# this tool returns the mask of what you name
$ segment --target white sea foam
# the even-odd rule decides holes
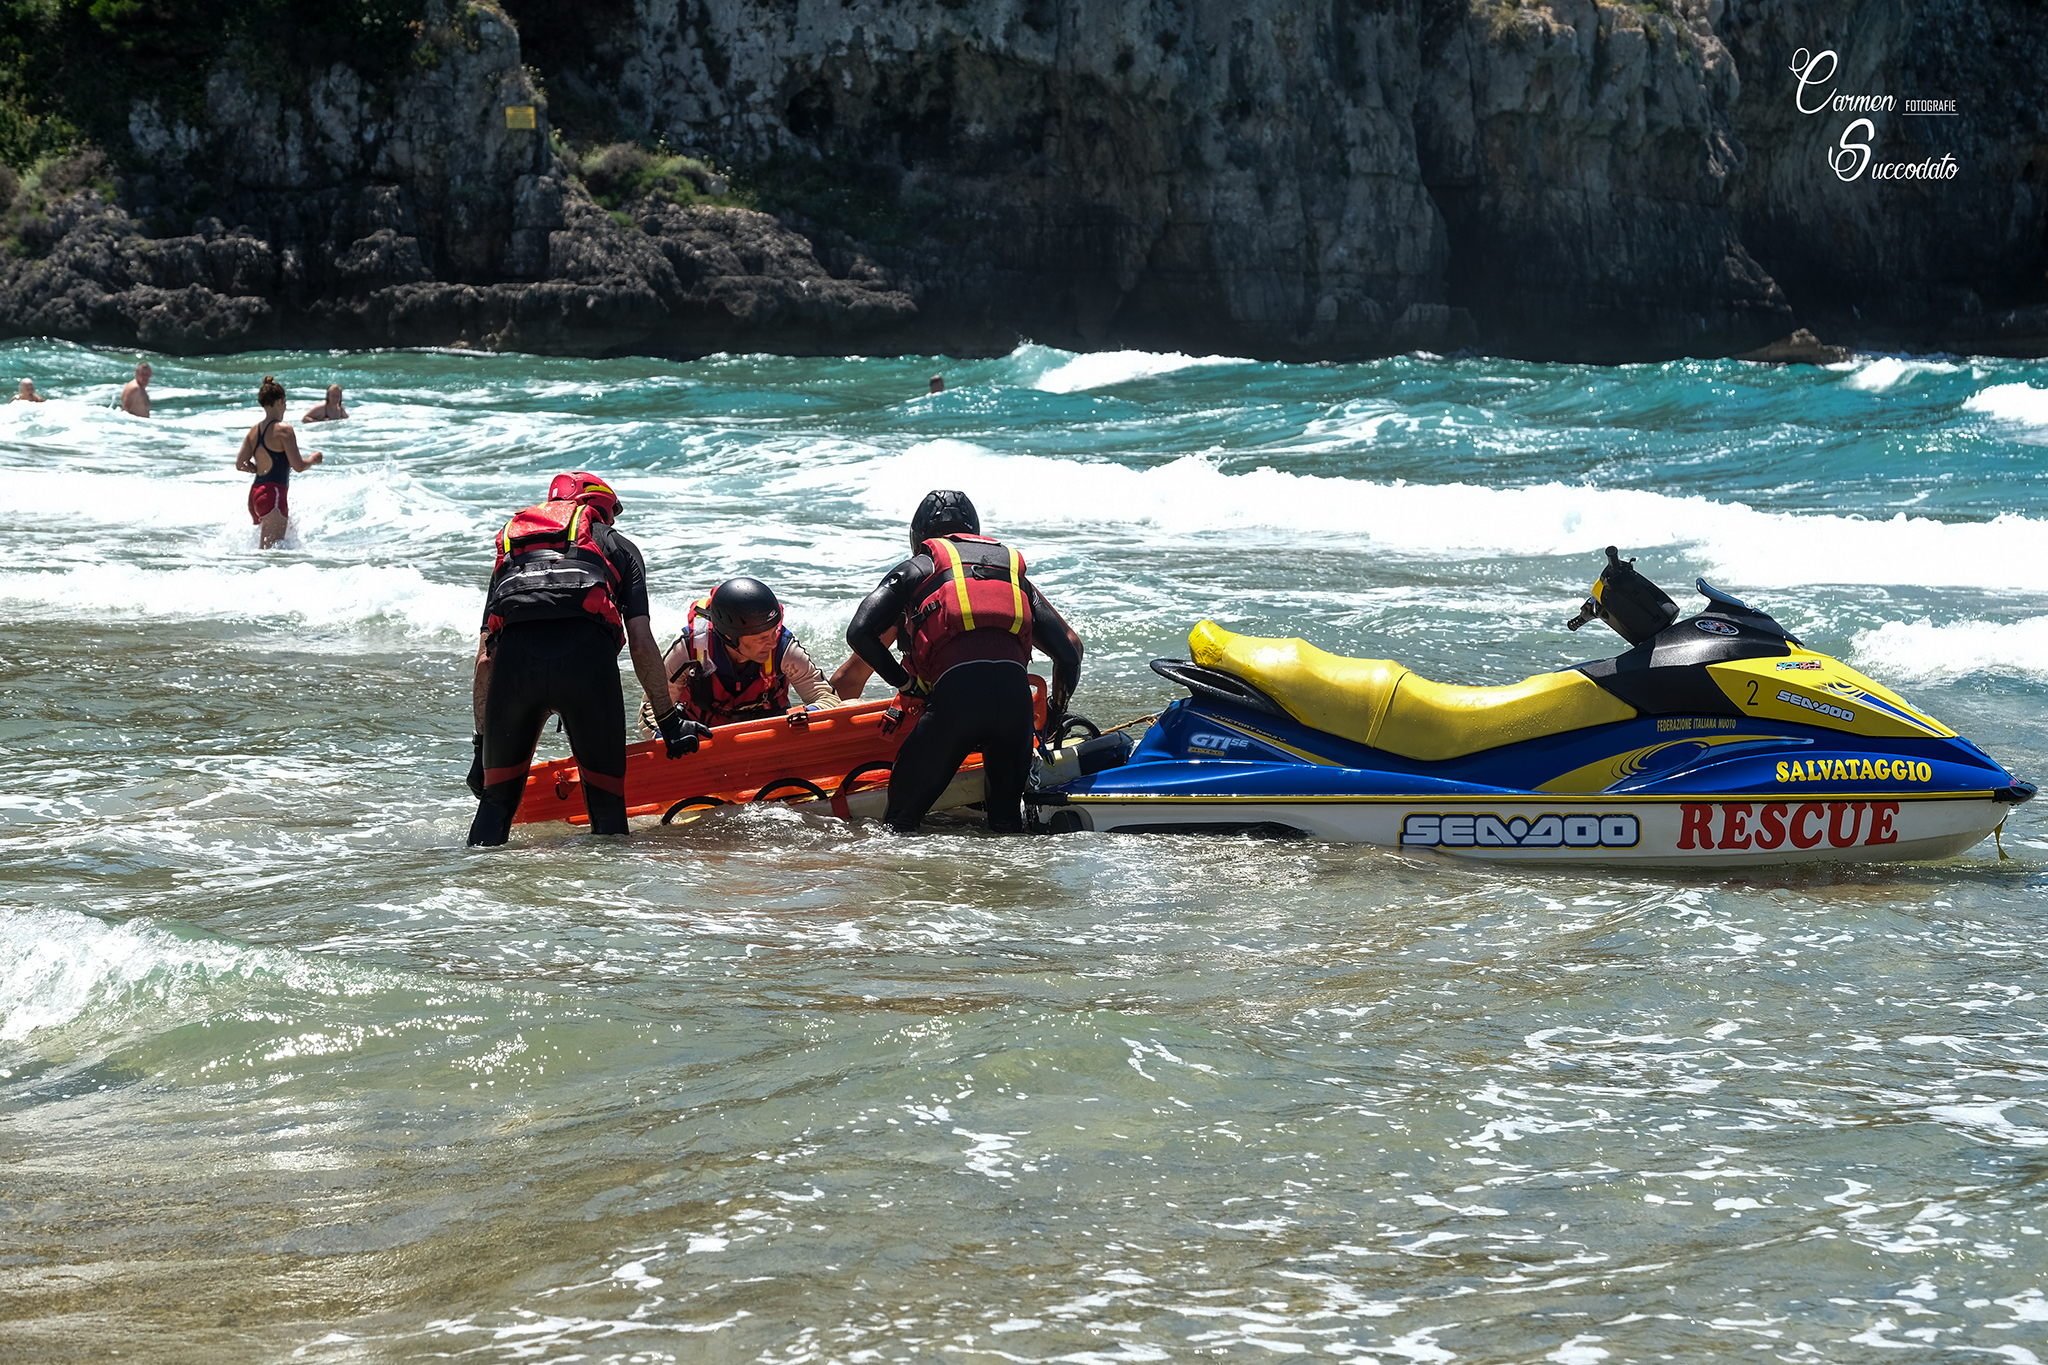
[[[295,955],[207,940],[187,941],[144,921],[114,924],[71,911],[36,909],[0,912],[0,1041],[19,1041],[37,1030],[65,1026],[97,1006],[117,1003],[125,997],[145,997],[128,1012],[157,1016],[181,987],[204,985],[225,977],[248,978],[259,971],[287,977],[317,971]]]
[[[1962,366],[1945,362],[1907,360],[1897,357],[1883,356],[1865,361],[1851,362],[1851,372],[1843,382],[1845,387],[1862,391],[1881,392],[1910,381],[1919,375],[1955,373]]]
[[[177,476],[31,469],[8,472],[8,486],[27,503],[62,511],[66,528],[90,528],[97,532],[145,532],[153,555],[213,555],[224,549],[256,547],[246,509],[248,478],[229,469]],[[412,547],[428,536],[455,535],[482,541],[489,533],[476,511],[426,483],[381,463],[344,471],[317,469],[291,485],[293,546],[359,551],[366,546]],[[98,556],[121,538],[98,533],[86,540],[68,539],[60,557]]]
[[[1991,386],[1969,398],[1963,405],[1966,411],[1981,413],[2001,421],[2035,427],[2048,427],[2048,389],[2037,388],[2026,383],[2016,382]]]
[[[387,622],[424,636],[474,631],[482,599],[477,587],[430,582],[416,568],[402,565],[351,565],[328,567],[302,562],[245,570],[225,567],[157,569],[126,563],[86,564],[66,570],[0,570],[0,602],[17,618],[52,620],[160,618],[278,623],[320,628]]]
[[[1107,387],[1140,379],[1154,378],[1189,369],[1253,363],[1240,358],[1217,356],[1192,357],[1181,353],[1155,353],[1139,351],[1120,351],[1078,355],[1043,372],[1035,380],[1034,387],[1046,392],[1067,393]]]
[[[1884,677],[1924,681],[1945,681],[1981,673],[2000,673],[2048,680],[2048,616],[2009,622],[1966,620],[1936,624],[1926,618],[1915,622],[1890,622],[1852,637],[1853,660],[1868,672]]]
[[[1266,467],[1233,474],[1208,457],[1188,456],[1149,469],[993,453],[964,442],[943,439],[864,462],[813,467],[770,482],[769,493],[834,492],[848,496],[878,519],[900,518],[903,488],[958,487],[969,489],[987,524],[1047,528],[1143,527],[1146,538],[1233,538],[1247,544],[1298,544],[1313,536],[1319,547],[1416,558],[1582,555],[1601,546],[1682,547],[1731,584],[1765,588],[1823,583],[1982,587],[2048,591],[2048,563],[2036,551],[2048,529],[2041,521],[2008,514],[1986,522],[1950,523],[1899,513],[1888,519],[1759,511],[1739,502],[1556,483],[1501,489],[1461,484],[1423,485],[1291,474]]]
[[[1391,430],[1395,437],[1416,440],[1474,425],[1473,419],[1462,413],[1437,410],[1418,412],[1378,398],[1345,403],[1325,416],[1310,420],[1304,427],[1301,440],[1294,448],[1302,452],[1340,451],[1375,442]]]

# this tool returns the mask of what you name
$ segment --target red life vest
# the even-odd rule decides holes
[[[615,596],[620,575],[593,534],[593,514],[579,502],[553,501],[524,509],[508,521],[496,540],[497,556],[486,606],[486,629],[495,632],[513,621],[570,618],[583,611],[606,624],[620,647],[624,642],[623,620]]]
[[[1015,638],[1013,652],[1018,662],[1028,662],[1032,645],[1033,616],[1025,586],[1025,564],[1021,555],[988,537],[962,534],[926,540],[920,548],[934,559],[934,571],[919,590],[918,604],[908,612],[898,636],[905,642],[905,666],[929,688],[943,669],[945,647],[971,631],[1001,631]]]
[[[788,710],[789,682],[782,663],[795,638],[785,627],[780,629],[774,650],[766,663],[735,661],[708,617],[709,596],[691,604],[684,629],[665,656],[671,679],[671,697],[691,718],[712,726]]]

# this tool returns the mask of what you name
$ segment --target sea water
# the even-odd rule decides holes
[[[52,400],[0,409],[0,471],[11,507],[0,589],[0,1357],[25,1360],[1144,1361],[1285,1356],[1407,1362],[2048,1359],[2048,812],[2017,809],[2002,838],[1943,865],[1642,873],[1484,865],[1313,841],[1102,835],[1001,839],[956,821],[914,840],[783,809],[750,809],[615,840],[529,825],[502,851],[468,851],[469,669],[495,528],[573,466],[613,479],[648,565],[658,633],[725,575],[765,577],[827,669],[853,605],[906,550],[905,518],[930,487],[963,488],[1088,642],[1078,710],[1107,725],[1155,711],[1175,694],[1148,669],[1202,619],[1491,684],[1619,651],[1614,637],[1562,629],[1613,543],[1684,604],[1701,574],[1950,722],[2027,780],[2048,772],[2048,365],[1865,357],[1826,369],[1696,361],[1602,369],[1414,356],[1340,367],[1022,348],[1003,359],[604,361],[410,352],[155,360],[152,420],[113,406],[135,357],[42,342],[3,348]],[[287,384],[294,416],[340,382],[353,417],[298,433],[326,462],[291,481],[292,534],[260,553],[232,464],[265,372]]]

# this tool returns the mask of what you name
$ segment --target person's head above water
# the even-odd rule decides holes
[[[614,491],[599,477],[587,471],[578,470],[556,476],[550,484],[547,495],[549,501],[569,500],[584,505],[608,524],[613,523],[623,506]]]
[[[964,492],[953,490],[933,490],[926,495],[911,519],[909,537],[913,555],[920,553],[923,542],[934,537],[956,534],[980,534],[979,517],[974,505]]]
[[[341,406],[343,399],[343,391],[340,385],[330,385],[327,390],[326,398],[329,405],[335,407]]]
[[[259,405],[266,409],[281,405],[286,401],[286,390],[275,380],[274,376],[266,375],[258,391]]]
[[[784,615],[783,609],[772,590],[759,580],[749,577],[736,577],[719,584],[710,595],[707,613],[714,629],[730,648],[780,630]]]
[[[140,362],[135,366],[134,378],[137,383],[147,385],[153,372],[148,362]]]

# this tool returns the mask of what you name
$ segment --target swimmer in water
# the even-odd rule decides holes
[[[135,367],[134,378],[124,386],[120,396],[120,407],[128,414],[146,418],[151,415],[151,402],[147,389],[153,371],[145,361]]]
[[[343,405],[343,391],[340,385],[331,385],[327,390],[324,401],[308,410],[301,420],[307,423],[348,419],[349,414]]]
[[[23,378],[19,381],[18,392],[11,401],[40,403],[46,401],[41,395],[36,392],[33,381],[27,378]]]
[[[290,474],[305,471],[323,462],[324,453],[316,451],[308,459],[300,456],[294,428],[283,423],[286,391],[272,376],[266,376],[257,395],[266,416],[246,434],[236,459],[236,470],[256,474],[249,493],[248,506],[252,520],[260,529],[261,548],[269,549],[284,538],[289,520],[287,493]]]

